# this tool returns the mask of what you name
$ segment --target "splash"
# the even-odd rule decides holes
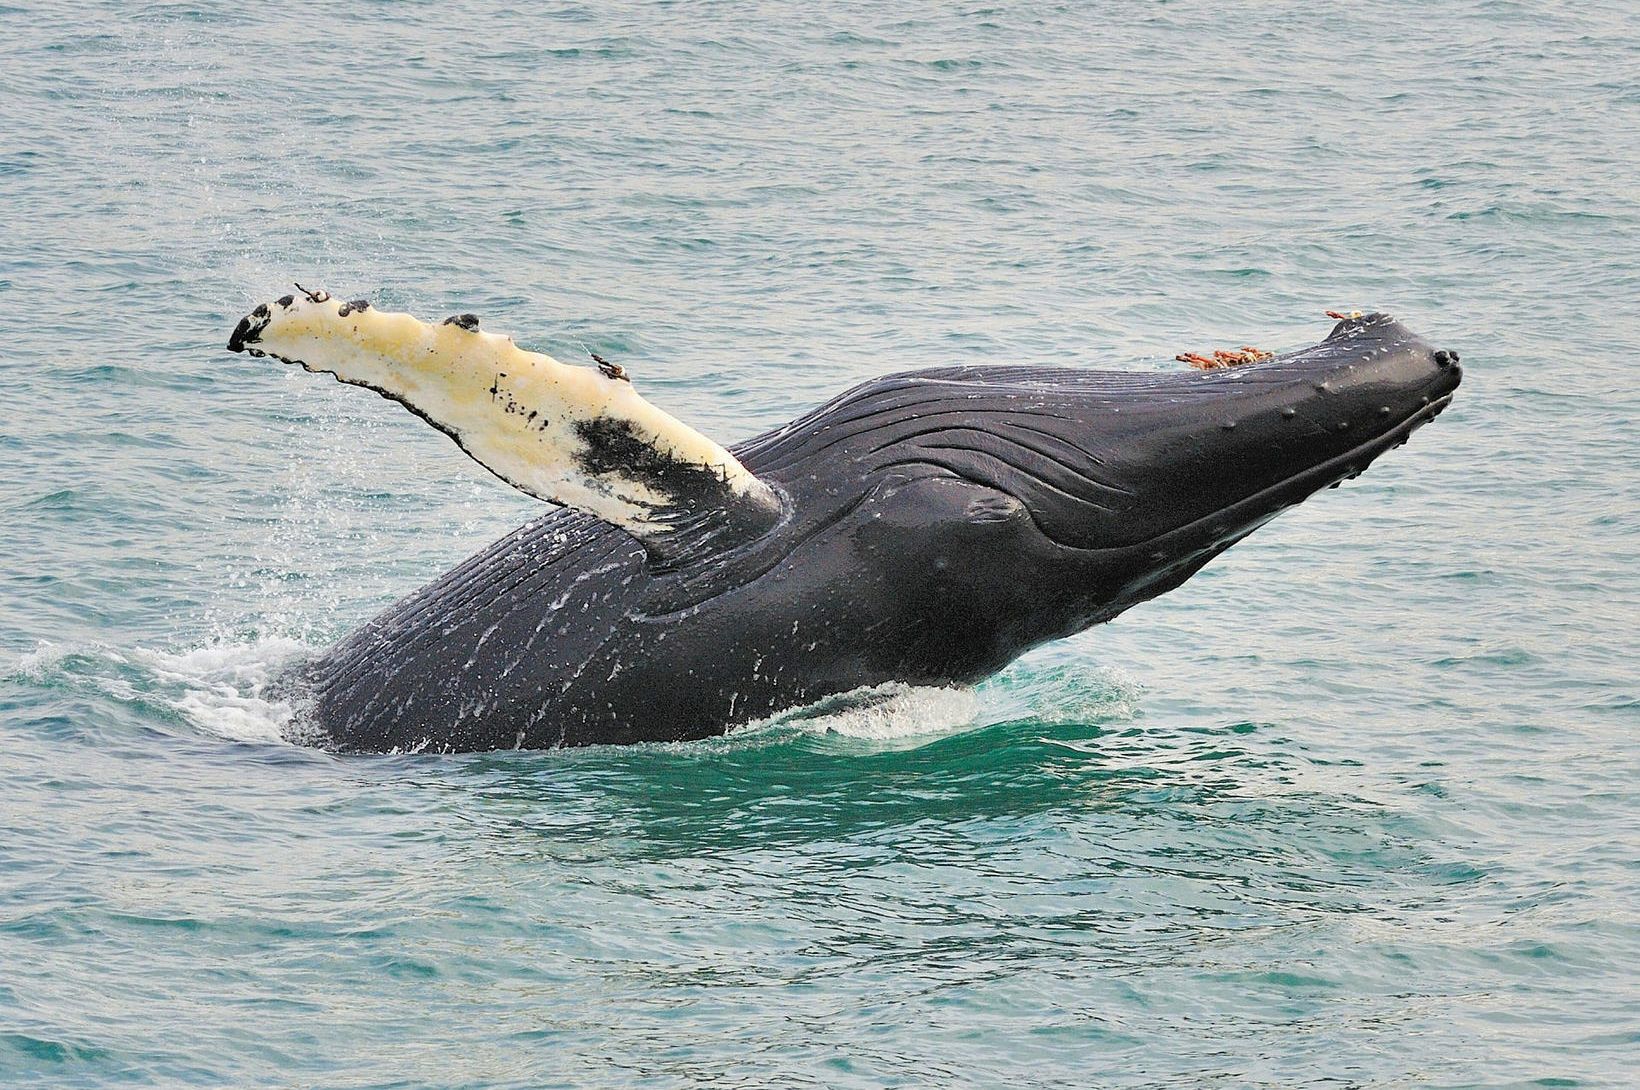
[[[970,728],[979,722],[980,701],[973,689],[917,686],[894,683],[860,690],[782,717],[808,733],[877,741],[889,741],[937,737]]]
[[[68,647],[44,641],[19,659],[11,676],[36,685],[97,694],[125,704],[148,706],[206,735],[232,741],[255,743],[302,742],[292,734],[292,707],[269,692],[270,684],[286,664],[314,650],[296,639],[273,637],[238,642],[220,641],[201,647],[177,652],[142,649],[119,650],[103,645]]]
[[[914,748],[959,733],[1023,721],[1042,728],[1097,726],[1134,717],[1141,690],[1137,682],[1117,671],[1027,658],[976,687],[936,687],[894,683],[853,690],[737,728],[724,738],[667,745],[769,746],[804,738],[881,748]],[[221,637],[198,647],[177,651],[114,648],[104,645],[66,646],[43,640],[19,658],[8,676],[37,686],[91,692],[127,705],[142,705],[205,736],[238,743],[313,745],[322,740],[303,733],[290,706],[271,685],[287,665],[316,651],[315,644],[287,636]],[[1062,738],[1043,738],[1044,743],[1067,744]]]
[[[811,704],[786,710],[732,730],[725,736],[683,745],[720,745],[735,748],[772,746],[800,739],[870,742],[875,746],[913,747],[974,727],[978,722],[979,699],[973,690],[888,683],[830,696]]]
[[[1143,689],[1137,679],[1118,669],[1088,665],[1071,657],[1066,650],[1056,648],[1021,659],[979,685],[978,689],[988,723],[1029,720],[1044,726],[1095,726],[1133,718],[1137,713]]]
[[[1048,729],[1087,727],[1097,730],[1111,723],[1128,720],[1135,716],[1142,687],[1132,678],[1117,671],[1070,662],[1057,663],[1029,655],[976,687],[937,687],[892,683],[854,690],[738,728],[717,743],[736,746],[777,744],[797,738],[828,739],[844,744],[865,743],[867,748],[915,748],[953,735],[1017,722]]]
[[[169,699],[175,710],[201,731],[229,740],[249,742],[279,742],[290,740],[292,706],[268,694],[268,685],[287,663],[312,651],[307,645],[290,638],[268,638],[249,643],[221,643],[178,653],[135,651],[134,658],[174,693]]]

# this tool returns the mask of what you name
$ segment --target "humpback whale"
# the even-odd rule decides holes
[[[726,449],[643,399],[619,365],[570,366],[482,329],[471,314],[436,324],[307,291],[258,306],[234,328],[229,349],[273,357],[381,393],[425,419],[501,480],[556,506],[289,671],[280,682],[304,723],[336,751],[465,751],[696,739],[846,692],[886,683],[973,684],[1036,645],[1078,632],[1171,589],[1282,510],[1357,473],[1447,406],[1462,378],[1458,354],[1434,349],[1386,313],[1342,316],[1319,344],[1276,355],[1252,351],[1215,358],[1234,365],[1168,373],[972,363],[877,377],[775,430]]]

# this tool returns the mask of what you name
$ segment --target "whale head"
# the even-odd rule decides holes
[[[1081,630],[1179,585],[1217,555],[1287,507],[1355,475],[1445,408],[1462,378],[1457,355],[1433,348],[1385,314],[1342,320],[1320,345],[1261,361],[1219,370],[1165,373],[1103,372],[1063,368],[971,366],[916,372],[870,382],[774,434],[736,449],[746,466],[785,493],[796,516],[769,536],[780,561],[751,560],[755,569],[784,570],[799,583],[804,569],[849,573],[829,587],[815,587],[816,611],[848,612],[838,598],[876,602],[874,622],[897,633],[872,645],[895,657],[881,672],[909,680],[962,681],[985,676],[1033,645]]]

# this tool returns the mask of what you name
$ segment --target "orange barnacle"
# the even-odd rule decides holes
[[[1274,354],[1251,346],[1244,346],[1234,350],[1220,349],[1214,350],[1211,355],[1190,352],[1178,354],[1175,359],[1198,369],[1207,370],[1226,368],[1271,359]]]

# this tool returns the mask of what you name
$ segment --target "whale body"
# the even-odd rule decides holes
[[[562,503],[376,617],[282,680],[303,724],[339,751],[465,751],[698,739],[835,695],[882,684],[961,685],[979,681],[1034,646],[1080,631],[1174,587],[1281,510],[1357,473],[1447,406],[1462,378],[1459,363],[1383,313],[1341,319],[1316,346],[1217,370],[1159,373],[971,364],[892,375],[866,382],[783,427],[725,450],[636,398],[619,367],[570,368],[501,340],[481,345],[469,317],[439,328],[314,294],[261,307],[241,322],[229,347],[273,355],[381,392],[428,419],[504,480]]]

